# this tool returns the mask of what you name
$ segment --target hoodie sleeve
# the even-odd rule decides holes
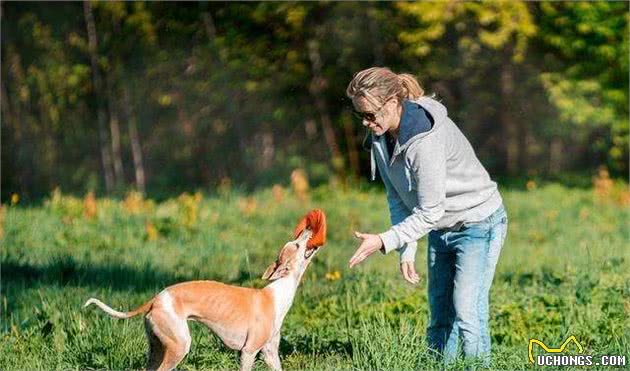
[[[406,152],[406,159],[409,163],[417,190],[418,205],[412,210],[411,214],[394,225],[387,231],[379,235],[383,241],[385,252],[400,248],[405,244],[417,241],[433,229],[434,225],[444,216],[446,168],[446,161],[445,144],[438,131],[410,145]]]
[[[410,211],[401,199],[391,183],[386,177],[382,177],[386,188],[388,207],[389,207],[391,224],[395,225],[406,219],[411,213]],[[415,261],[415,256],[417,248],[417,241],[412,241],[399,247],[387,249],[386,244],[381,250],[382,253],[386,254],[390,252],[394,249],[398,249],[400,256],[400,261],[403,262]]]
[[[411,215],[410,211],[408,209],[395,191],[391,192],[388,188],[387,195],[387,199],[389,207],[391,224],[396,225]],[[417,241],[411,241],[399,247],[388,246],[384,244],[382,251],[385,255],[394,249],[398,249],[400,256],[400,261],[403,262],[415,261],[415,256],[417,248]]]

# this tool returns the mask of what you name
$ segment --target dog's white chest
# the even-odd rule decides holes
[[[273,282],[268,287],[272,290],[274,305],[274,332],[277,332],[281,326],[284,318],[292,304],[296,289],[296,284],[292,277],[286,277]]]

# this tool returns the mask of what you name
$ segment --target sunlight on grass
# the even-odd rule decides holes
[[[441,364],[427,351],[423,336],[427,322],[425,241],[421,241],[416,264],[422,280],[418,288],[406,284],[400,276],[396,254],[372,257],[362,267],[348,271],[347,262],[357,245],[352,231],[381,232],[389,226],[385,196],[379,191],[334,191],[326,187],[310,189],[307,197],[278,186],[252,194],[241,194],[228,189],[215,197],[189,193],[158,203],[131,192],[123,200],[73,197],[55,191],[41,207],[23,207],[16,203],[2,206],[0,224],[3,235],[0,361],[1,369],[99,368],[116,369],[143,368],[146,347],[141,320],[115,321],[96,312],[80,310],[89,296],[98,296],[116,308],[128,309],[138,305],[170,284],[185,280],[210,279],[251,287],[262,287],[261,274],[291,235],[295,222],[310,208],[319,207],[328,213],[329,241],[307,272],[284,326],[281,353],[285,369],[414,369],[441,368]],[[600,354],[627,354],[630,335],[630,296],[628,210],[625,200],[627,185],[604,182],[592,190],[567,188],[558,184],[539,185],[503,192],[509,219],[509,234],[496,274],[492,293],[491,316],[495,368],[527,368],[526,351],[528,339],[535,336],[552,342],[574,334],[590,352]],[[181,367],[185,369],[236,368],[238,358],[202,326],[192,324],[193,346]],[[256,369],[266,369],[259,360]]]

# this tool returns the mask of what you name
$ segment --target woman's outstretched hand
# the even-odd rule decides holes
[[[415,270],[414,262],[405,261],[400,264],[400,268],[403,278],[410,283],[415,285],[416,284],[421,280]]]
[[[372,234],[361,233],[355,231],[355,237],[361,240],[361,244],[356,251],[349,261],[349,267],[352,268],[363,261],[372,254],[380,249],[384,245],[381,239],[378,235]]]

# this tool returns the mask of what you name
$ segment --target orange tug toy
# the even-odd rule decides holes
[[[302,218],[296,227],[294,233],[294,238],[298,238],[305,229],[309,229],[312,231],[312,235],[307,243],[307,248],[311,249],[323,246],[326,241],[326,231],[327,233],[326,217],[324,213],[321,209],[314,209]]]
[[[251,370],[258,352],[262,353],[265,362],[272,370],[282,370],[278,351],[282,323],[291,306],[302,276],[318,250],[326,241],[326,218],[323,210],[315,209],[306,214],[299,222],[294,231],[294,240],[287,242],[280,250],[277,260],[268,267],[262,278],[273,282],[261,289],[246,288],[229,285],[214,281],[188,281],[170,286],[139,307],[129,312],[121,312],[113,309],[96,298],[90,298],[83,307],[94,304],[114,318],[127,319],[140,314],[144,315],[145,328],[149,346],[147,370],[172,370],[179,364],[190,350],[191,338],[187,322],[191,320],[201,322],[221,338],[225,345],[232,349],[240,351],[240,370]]]

